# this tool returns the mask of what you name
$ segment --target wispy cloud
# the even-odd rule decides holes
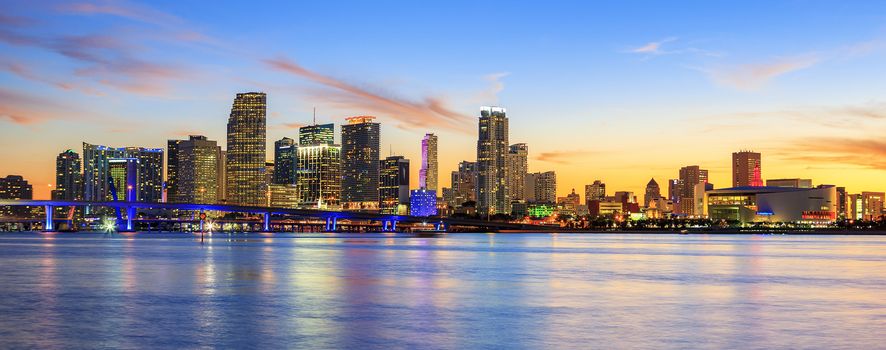
[[[879,139],[860,139],[829,137],[820,137],[816,138],[809,138],[795,141],[783,154],[783,158],[790,160],[822,164],[840,164],[853,165],[865,168],[882,170],[886,170],[886,141]]]
[[[764,86],[773,79],[788,73],[812,67],[820,62],[820,58],[817,55],[811,54],[797,56],[777,59],[772,61],[759,63],[745,64],[706,70],[709,77],[718,84],[735,88],[741,90],[757,90]]]
[[[58,12],[70,14],[89,15],[111,15],[147,23],[164,26],[181,24],[183,21],[176,16],[144,6],[123,1],[101,1],[99,2],[79,2],[59,4],[56,8]]]
[[[287,129],[297,129],[307,125],[303,123],[281,123],[280,126]]]
[[[595,154],[595,152],[580,150],[574,150],[572,151],[556,151],[542,152],[538,154],[535,158],[536,160],[558,164],[567,164],[574,163],[576,159],[579,159],[590,155]]]
[[[20,125],[33,125],[42,123],[49,120],[66,119],[84,119],[84,114],[69,106],[63,106],[51,100],[10,90],[0,87],[0,120]]]
[[[678,39],[675,37],[670,37],[657,41],[649,42],[641,46],[629,49],[628,52],[637,54],[658,55],[669,53],[663,50],[662,46],[667,43],[672,42]]]
[[[414,101],[391,94],[385,94],[361,87],[349,82],[310,70],[287,58],[264,59],[265,64],[275,70],[304,78],[321,85],[321,89],[313,91],[315,97],[323,99],[328,103],[342,107],[365,111],[396,120],[400,122],[402,127],[414,129],[426,129],[439,128],[468,133],[472,130],[471,126],[473,121],[471,117],[454,111],[448,107],[443,99],[439,97],[426,97],[420,101]]]

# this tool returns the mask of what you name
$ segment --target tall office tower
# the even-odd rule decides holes
[[[531,177],[534,181],[534,198],[536,203],[544,203],[555,204],[557,200],[557,188],[556,173],[553,171],[533,173]]]
[[[114,185],[114,189],[116,193],[118,201],[139,201],[139,160],[135,158],[110,158],[108,161],[108,173],[110,178]]]
[[[164,150],[161,148],[125,147],[125,156],[129,158],[134,158],[138,160],[138,182],[137,195],[138,201],[145,202],[152,202],[157,203],[162,201],[163,188],[164,158]]]
[[[375,117],[369,116],[357,116],[347,118],[347,124],[341,126],[341,144],[342,202],[346,209],[371,209],[377,207],[379,202],[379,188],[380,124],[374,121]]]
[[[438,189],[438,154],[437,150],[438,140],[437,136],[431,133],[427,133],[421,141],[422,158],[422,162],[419,174],[419,187],[422,188],[434,191],[435,196]]]
[[[699,189],[698,184],[707,184],[708,180],[708,170],[702,169],[696,165],[683,167],[679,171],[679,175],[680,207],[681,213],[689,215],[700,215],[700,213],[696,213],[698,205],[695,200],[699,197]],[[701,187],[702,193],[705,187]]]
[[[216,203],[225,203],[227,198],[226,185],[226,156],[227,152],[219,147],[219,154],[217,166],[218,171],[217,174],[217,182],[218,186]]]
[[[476,202],[477,175],[476,164],[475,162],[463,161],[458,164],[458,170],[451,172],[451,185],[453,193],[453,201],[457,204],[454,206],[460,206],[466,202]]]
[[[674,203],[678,203],[681,195],[682,186],[680,184],[680,179],[668,179],[668,199]]]
[[[275,142],[274,157],[275,168],[273,178],[273,184],[296,184],[297,146],[295,140],[285,137]]]
[[[299,128],[299,145],[319,145],[323,144],[332,145],[334,144],[334,124],[330,123],[328,124],[319,124],[304,126]]]
[[[647,184],[644,196],[644,206],[648,208],[651,202],[661,197],[660,188],[656,181],[652,178]]]
[[[748,186],[758,187],[763,186],[762,175],[761,154],[749,151],[732,152],[732,165],[733,187]]]
[[[602,201],[606,196],[606,185],[600,180],[596,180],[591,184],[585,186],[585,194],[586,202],[595,201]]]
[[[848,203],[849,199],[845,187],[836,187],[838,204],[837,207],[837,215],[838,219],[845,219],[849,218],[848,208]]]
[[[33,186],[20,175],[9,175],[4,178],[0,178],[0,199],[6,200],[13,199],[11,200],[25,199],[29,200],[33,198]],[[20,207],[0,206],[0,216],[24,216],[29,215],[29,209],[26,207]]]
[[[509,146],[509,151],[507,155],[507,180],[510,199],[513,201],[525,200],[525,187],[526,175],[528,171],[528,146],[524,143],[518,143]]]
[[[90,144],[83,142],[83,199],[86,201],[108,201],[112,199],[108,183],[108,160],[112,158],[122,158],[126,156],[124,149]]]
[[[167,202],[210,204],[218,202],[219,194],[219,159],[221,155],[221,151],[216,141],[208,140],[205,136],[191,135],[188,140],[169,140],[168,164],[175,164],[169,166],[167,185]]]
[[[405,214],[405,211],[399,210],[408,206],[410,200],[409,185],[409,168],[410,162],[402,156],[390,156],[380,161],[380,175],[378,187],[379,197],[379,209],[382,214]]]
[[[266,94],[254,92],[238,93],[233,103],[227,126],[226,169],[226,181],[227,205],[264,206],[267,202],[267,191],[265,175],[266,149]]]
[[[478,127],[477,158],[477,212],[485,214],[510,214],[510,203],[507,180],[507,167],[506,156],[509,150],[508,135],[508,121],[505,108],[484,106],[481,109]]]
[[[56,189],[51,192],[52,200],[77,201],[82,199],[82,176],[81,161],[78,153],[70,149],[58,154],[56,161]]]

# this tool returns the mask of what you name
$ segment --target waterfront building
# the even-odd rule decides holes
[[[754,186],[763,186],[762,173],[761,154],[750,151],[742,151],[732,153],[732,171],[733,179],[732,183],[733,187]]]
[[[304,126],[299,128],[299,145],[334,145],[334,124],[329,123],[327,124],[317,124]]]
[[[862,207],[861,214],[861,219],[868,220],[880,220],[884,213],[884,199],[886,199],[886,193],[882,192],[875,192],[863,191],[861,194]]]
[[[453,194],[453,207],[459,207],[468,202],[476,202],[477,172],[476,162],[463,161],[458,164],[458,170],[451,172],[451,183]]]
[[[624,203],[612,197],[607,197],[600,200],[593,200],[587,201],[588,205],[588,210],[589,216],[593,218],[600,217],[609,217],[614,218],[624,212]]]
[[[771,187],[782,187],[805,188],[812,188],[812,179],[807,179],[794,178],[790,179],[766,179],[766,186]]]
[[[275,142],[274,149],[274,162],[275,166],[272,183],[277,184],[290,184],[294,185],[296,182],[297,146],[294,139],[285,137]]]
[[[410,201],[410,196],[409,189],[410,181],[409,172],[410,162],[402,156],[390,156],[380,161],[380,174],[378,187],[379,209],[382,214],[405,214]]]
[[[168,165],[167,182],[167,202],[208,204],[217,203],[219,196],[219,159],[221,155],[221,151],[216,141],[210,140],[201,135],[191,135],[188,140],[169,140],[167,152]]]
[[[436,192],[438,189],[438,137],[431,133],[427,133],[421,141],[422,162],[419,174],[419,184],[420,188],[425,188]]]
[[[591,184],[585,186],[585,195],[586,201],[597,200],[603,200],[606,196],[606,185],[600,180],[596,180]]]
[[[0,178],[0,199],[5,200],[29,200],[33,199],[33,186],[20,175],[9,175],[3,178]],[[29,209],[26,207],[18,207],[0,206],[0,216],[25,216],[29,214]]]
[[[266,157],[266,94],[257,92],[237,93],[232,106],[227,126],[226,169],[226,182],[227,204],[250,206],[264,206],[267,202],[267,184],[265,167]]]
[[[506,155],[509,149],[508,136],[508,122],[505,109],[500,107],[489,107],[485,106],[481,108],[478,126],[477,157],[477,184],[476,195],[478,212],[484,214],[508,214],[510,210],[510,202],[506,179],[507,170]]]
[[[564,197],[557,197],[557,203],[561,213],[575,215],[579,206],[581,205],[580,195],[576,193],[574,187],[571,193]]]
[[[696,200],[700,195],[696,186],[698,184],[708,184],[708,170],[702,169],[696,165],[682,167],[679,171],[679,176],[678,189],[680,196],[676,204],[681,214],[692,216],[698,216],[702,214],[697,212],[698,204]]]
[[[342,125],[341,132],[341,143],[342,202],[345,209],[356,210],[377,209],[379,201],[379,187],[380,124],[374,121],[375,117],[369,116],[356,116],[347,118],[347,124]]]
[[[281,208],[294,209],[298,207],[299,201],[298,189],[296,184],[269,184],[269,201],[268,206],[276,208]]]
[[[164,150],[160,148],[128,147],[122,148],[114,148],[106,146],[90,144],[83,142],[83,200],[92,201],[108,201],[112,200],[109,188],[109,159],[116,158],[131,158],[137,160],[138,176],[135,186],[138,193],[131,197],[144,202],[160,202],[163,197],[163,163]]]
[[[226,191],[226,151],[219,149],[219,153],[217,165],[216,169],[218,171],[216,175],[218,187],[217,192],[217,203],[226,203],[227,196]]]
[[[849,198],[845,187],[836,187],[837,194],[838,198],[838,218],[842,219],[846,219],[850,217],[849,210]]]
[[[108,174],[114,186],[112,194],[116,191],[117,200],[122,201],[139,201],[139,164],[139,160],[135,158],[110,158],[108,161]]]
[[[557,190],[556,172],[552,171],[547,171],[547,172],[528,173],[526,190],[532,189],[533,191],[532,202],[541,203],[548,203],[555,204],[557,198],[556,194]]]
[[[724,220],[737,221],[742,223],[763,222],[783,222],[821,224],[833,223],[837,217],[837,195],[835,186],[821,186],[814,188],[744,186],[707,191],[704,196],[704,201],[706,205],[709,217],[714,220]]]
[[[437,215],[437,198],[436,191],[425,189],[418,189],[410,191],[410,215],[424,217],[433,216]]]
[[[339,209],[341,202],[341,147],[337,145],[319,144],[315,145],[299,145],[297,160],[297,189],[299,196],[299,207],[325,209]]]
[[[78,153],[69,149],[57,155],[56,162],[56,187],[51,193],[52,200],[75,201],[82,200],[82,187],[83,183],[82,176],[81,160]]]
[[[526,175],[528,171],[528,146],[524,143],[511,144],[507,156],[507,183],[511,201],[518,201],[525,200],[525,187]]]
[[[534,218],[546,218],[551,216],[556,210],[554,203],[528,203],[526,212],[529,217]]]
[[[130,147],[126,147],[124,151],[125,157],[130,158],[134,158],[138,160],[138,182],[137,195],[138,201],[145,202],[160,203],[163,198],[164,149],[160,148]]]
[[[682,187],[679,179],[668,179],[668,199],[672,201],[673,203],[678,204],[681,196],[680,192]]]
[[[864,211],[863,208],[863,200],[861,194],[850,194],[849,197],[847,210],[849,213],[849,218],[853,220],[862,220]]]
[[[265,190],[267,190],[267,185],[272,184],[274,179],[275,170],[275,166],[276,167],[274,162],[265,162],[264,171],[265,186]],[[268,199],[267,196],[264,198]]]
[[[644,196],[644,207],[648,208],[653,201],[661,197],[661,193],[660,188],[656,181],[652,178],[647,184]]]

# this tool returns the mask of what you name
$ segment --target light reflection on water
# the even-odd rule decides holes
[[[437,238],[410,238],[386,235],[211,235],[201,245],[199,236],[180,234],[107,235],[78,233],[48,234],[0,234],[0,348],[40,347],[127,348],[135,347],[388,348],[480,348],[505,347],[544,348],[879,348],[886,338],[886,237],[803,236],[556,235],[460,234]]]

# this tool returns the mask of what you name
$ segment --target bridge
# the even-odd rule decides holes
[[[263,228],[266,233],[271,231],[272,216],[276,215],[325,220],[325,231],[336,232],[339,219],[380,222],[382,231],[397,231],[397,223],[422,224],[433,224],[437,230],[446,230],[453,226],[469,227],[487,230],[527,230],[549,231],[552,227],[536,225],[472,219],[437,217],[423,217],[365,212],[283,208],[213,204],[167,203],[112,201],[68,201],[46,200],[0,200],[0,206],[25,207],[45,207],[45,216],[43,223],[45,231],[53,231],[55,227],[55,222],[65,220],[52,217],[55,207],[102,207],[118,209],[126,213],[123,226],[120,231],[131,231],[135,229],[133,222],[135,218],[137,209],[154,209],[227,212],[236,213],[257,214],[263,216]]]

